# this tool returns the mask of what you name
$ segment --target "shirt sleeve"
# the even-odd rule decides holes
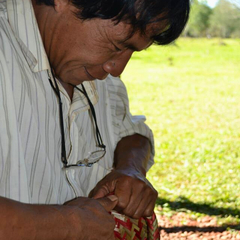
[[[118,78],[111,77],[112,86],[111,88],[112,92],[113,100],[115,103],[115,121],[114,125],[119,127],[118,128],[117,141],[118,142],[124,137],[132,135],[137,133],[149,139],[151,146],[151,153],[147,168],[148,171],[150,168],[154,163],[154,153],[155,155],[154,146],[154,141],[153,134],[150,128],[145,124],[146,118],[144,115],[137,115],[133,116],[130,112],[129,105],[129,101],[127,91],[125,86],[123,82]]]

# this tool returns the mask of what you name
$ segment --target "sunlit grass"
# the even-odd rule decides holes
[[[180,39],[174,45],[161,47],[153,46],[148,50],[134,55],[122,77],[128,89],[132,114],[143,114],[147,116],[147,123],[153,130],[155,137],[156,155],[155,159],[156,163],[147,175],[159,192],[159,198],[175,201],[180,197],[185,198],[194,203],[207,203],[214,207],[231,208],[240,210],[240,40],[198,39]]]

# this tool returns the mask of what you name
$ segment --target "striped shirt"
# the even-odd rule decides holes
[[[151,131],[145,124],[145,116],[132,116],[129,111],[128,97],[125,86],[120,79],[109,76],[104,80],[97,80],[90,82],[83,82],[88,94],[95,108],[98,124],[107,152],[103,159],[91,167],[81,167],[69,169],[65,172],[62,167],[61,156],[61,133],[60,129],[58,100],[48,81],[50,69],[48,60],[37,25],[32,5],[30,0],[0,0],[0,129],[0,196],[27,203],[59,204],[76,197],[66,178],[65,173],[76,190],[76,196],[86,196],[108,172],[112,168],[115,148],[120,139],[126,136],[138,133],[150,139],[152,144],[152,153],[149,161],[148,168],[153,164],[153,139]],[[67,158],[69,163],[73,164],[87,156],[89,152],[96,150],[95,131],[89,112],[89,106],[85,97],[80,91],[74,90],[72,102],[67,93],[60,83],[58,83],[63,104],[63,112]]]

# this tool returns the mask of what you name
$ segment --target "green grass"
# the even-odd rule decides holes
[[[147,124],[154,130],[156,153],[155,159],[156,163],[147,176],[159,192],[159,204],[167,203],[167,208],[173,209],[174,204],[180,208],[187,203],[198,208],[190,210],[200,213],[199,206],[206,205],[213,211],[212,215],[220,215],[235,222],[240,221],[240,39],[234,39],[221,40],[217,39],[181,39],[169,46],[154,46],[143,52],[135,53],[127,68],[121,76],[127,86],[130,100],[130,107],[133,114],[143,114],[147,116]]]

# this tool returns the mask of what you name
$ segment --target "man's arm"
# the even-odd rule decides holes
[[[133,134],[135,135],[125,137],[120,140],[115,150],[114,165],[114,170],[99,182],[89,195],[96,199],[109,195],[108,194],[113,192],[119,198],[118,204],[116,209],[133,218],[139,218],[143,216],[150,216],[154,210],[155,202],[157,198],[157,192],[148,181],[145,177],[146,175],[146,169],[150,154],[150,144],[148,139],[138,134]]]
[[[78,198],[63,205],[44,205],[26,204],[14,201],[6,198],[0,197],[0,210],[1,214],[0,219],[0,239],[36,240],[60,240],[64,239],[73,240],[97,239],[108,240],[114,240],[113,230],[115,224],[113,219],[108,212],[116,205],[118,199],[114,197],[105,198],[98,201],[87,198]]]
[[[114,168],[118,170],[126,170],[128,169],[129,171],[133,170],[138,172],[145,176],[146,176],[146,171],[151,152],[151,149],[149,141],[146,137],[144,137],[138,134],[133,134],[135,135],[128,136],[123,138],[118,144],[115,151],[114,160]]]

